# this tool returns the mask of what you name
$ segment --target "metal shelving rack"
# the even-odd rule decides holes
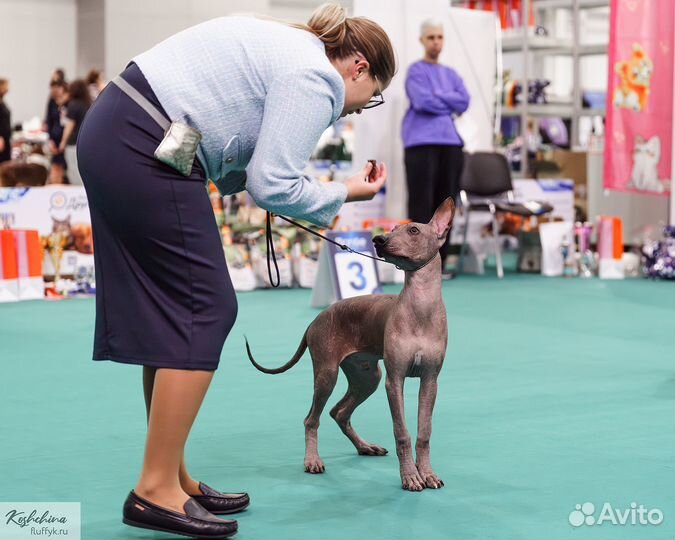
[[[521,134],[525,141],[528,119],[549,116],[558,116],[571,119],[571,142],[573,147],[579,145],[579,121],[582,116],[604,116],[604,109],[583,109],[581,103],[580,58],[587,55],[599,55],[607,53],[607,44],[581,45],[579,31],[581,10],[609,6],[609,0],[522,0],[522,9],[521,20],[525,22],[529,19],[530,6],[539,11],[563,8],[572,9],[572,40],[563,40],[548,36],[530,35],[527,24],[519,35],[503,36],[502,41],[502,53],[522,53],[523,68],[521,88],[522,102],[518,107],[502,107],[502,116],[521,116]],[[550,104],[534,105],[527,102],[527,82],[530,77],[530,55],[563,56],[572,56],[572,102],[568,104]],[[521,175],[527,175],[528,167],[527,147],[524,143],[521,150]]]

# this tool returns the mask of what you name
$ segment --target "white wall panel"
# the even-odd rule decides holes
[[[104,70],[105,66],[105,0],[77,0],[77,76],[84,77],[92,68]]]
[[[49,78],[54,68],[63,67],[69,77],[75,75],[76,55],[76,0],[0,0],[0,77],[9,79],[11,88],[5,100],[12,111],[12,123],[17,123],[35,116],[44,117],[49,88]]]
[[[150,48],[173,34],[203,21],[237,12],[268,13],[269,0],[106,0],[105,50],[106,68],[109,77],[121,71],[132,57]]]
[[[353,155],[355,169],[361,168],[368,159],[375,159],[379,162],[385,162],[388,168],[389,177],[387,183],[386,212],[389,217],[406,217],[407,195],[403,162],[403,150],[400,132],[401,123],[407,104],[404,87],[406,70],[409,63],[406,44],[406,21],[407,9],[405,0],[354,0],[354,15],[369,17],[382,26],[389,36],[396,51],[399,71],[389,86],[383,93],[386,102],[383,106],[364,111],[361,115],[351,115],[354,121],[355,147]],[[420,5],[420,10],[424,11],[424,7]]]

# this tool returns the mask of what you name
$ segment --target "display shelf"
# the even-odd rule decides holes
[[[580,116],[602,116],[604,117],[606,113],[606,109],[604,108],[581,108],[579,112]]]
[[[609,0],[522,0],[520,20],[528,21],[531,7],[537,12],[537,19],[544,28],[557,28],[549,22],[558,17],[557,9],[568,9],[571,15],[572,36],[541,35],[531,26],[524,29],[508,30],[502,33],[500,54],[519,67],[517,73],[511,76],[520,81],[522,87],[528,88],[526,82],[541,76],[543,63],[546,58],[554,56],[567,56],[571,58],[572,78],[571,100],[566,103],[534,104],[524,103],[514,107],[501,107],[501,117],[521,117],[520,125],[521,135],[525,137],[529,120],[535,118],[560,117],[570,120],[570,142],[573,147],[579,144],[579,127],[581,118],[592,116],[605,116],[604,108],[582,108],[581,59],[587,56],[607,55],[608,45],[604,40],[609,36],[593,36],[598,43],[583,43],[580,28],[582,17],[582,10],[609,7]],[[524,146],[521,150],[521,167],[525,175],[528,168],[528,157]],[[500,57],[497,65],[503,65],[503,61]],[[521,96],[525,97],[528,92],[521,92]],[[521,55],[522,61],[514,56]]]
[[[548,36],[527,35],[527,43],[528,47],[533,50],[540,50],[544,52],[554,49],[558,49],[572,51],[572,41],[553,38]],[[524,37],[523,32],[504,32],[502,39],[502,48],[503,52],[522,52],[523,43]]]
[[[503,107],[501,116],[508,117],[520,116],[524,114],[535,117],[557,116],[565,118],[572,118],[574,111],[572,104],[552,104],[528,104],[526,108],[522,105],[514,107]]]
[[[569,8],[571,3],[570,0],[533,0],[533,6],[538,9],[561,8]],[[582,9],[589,9],[605,7],[609,6],[609,0],[578,0],[578,6]]]
[[[528,104],[526,112],[523,106],[509,107],[503,107],[501,111],[502,117],[516,117],[525,114],[532,117],[551,117],[553,116],[565,118],[571,118],[575,115],[573,104],[542,104],[540,105]],[[582,108],[578,112],[579,116],[605,116],[606,111],[605,108]]]
[[[534,55],[546,55],[571,56],[575,54],[575,50],[573,44],[568,40],[558,40],[542,36],[537,36],[528,38],[528,48],[530,53]],[[509,36],[502,39],[502,51],[506,54],[511,53],[518,54],[522,54],[522,36]],[[579,45],[576,52],[580,56],[602,55],[607,54],[608,47],[607,43]]]
[[[608,43],[600,43],[596,44],[591,44],[579,45],[579,54],[588,56],[593,55],[606,55],[608,51],[609,45]]]

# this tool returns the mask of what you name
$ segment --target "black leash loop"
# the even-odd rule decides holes
[[[279,287],[280,283],[280,274],[273,243],[271,224],[271,213],[268,211],[266,215],[266,233],[267,255],[267,267],[270,284],[275,288]],[[276,285],[273,279],[272,274],[270,260],[270,253],[275,267],[276,275]]]

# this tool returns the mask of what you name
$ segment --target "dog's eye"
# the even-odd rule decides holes
[[[413,226],[409,228],[409,233],[413,235],[416,235],[420,233],[420,231],[417,227]]]

